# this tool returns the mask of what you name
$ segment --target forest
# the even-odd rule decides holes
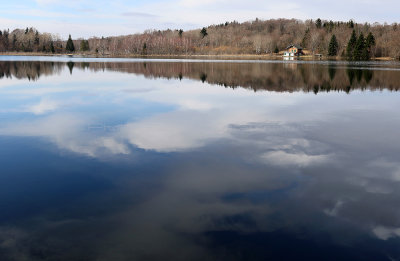
[[[56,54],[75,53],[102,56],[135,56],[158,55],[271,55],[282,53],[288,45],[293,44],[302,46],[308,55],[320,54],[326,56],[354,60],[364,60],[382,57],[400,59],[400,26],[396,23],[391,24],[369,23],[360,24],[351,20],[346,22],[322,20],[273,19],[267,20],[256,19],[252,21],[240,23],[236,21],[213,25],[199,29],[186,31],[180,29],[156,30],[147,30],[142,33],[121,36],[80,38],[74,40],[70,35],[68,40],[62,39],[56,35],[40,32],[34,28],[16,29],[12,31],[8,29],[0,31],[0,52],[34,52]]]

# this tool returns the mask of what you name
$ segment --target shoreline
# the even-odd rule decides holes
[[[204,59],[214,59],[251,60],[281,60],[284,58],[283,55],[278,54],[274,55],[268,54],[205,54],[199,54],[183,55],[179,54],[171,55],[139,55],[135,54],[127,55],[113,55],[109,54],[101,55],[90,53],[69,53],[55,54],[36,52],[1,52],[0,56],[33,56],[62,57],[69,56],[73,57],[90,58],[144,58],[155,59],[159,58],[166,59],[174,59],[178,58],[183,59],[197,59],[195,58]],[[313,55],[305,55],[300,57],[301,59],[308,60],[322,60],[326,61],[328,60],[345,61],[347,60],[340,57],[329,57],[325,56],[321,57]],[[395,58],[389,57],[375,57],[369,61],[397,61]],[[298,59],[298,57],[289,57],[294,58]]]

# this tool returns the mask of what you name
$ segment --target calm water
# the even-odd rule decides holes
[[[21,57],[4,57],[0,58],[0,260],[301,260],[400,260],[400,91],[400,63],[390,63],[279,62],[145,60]]]

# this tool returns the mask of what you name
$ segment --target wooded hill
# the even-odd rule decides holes
[[[230,54],[234,55],[243,54],[272,54],[284,50],[289,44],[297,44],[304,48],[311,54],[321,54],[326,55],[331,54],[332,46],[336,48],[336,56],[349,57],[345,52],[354,30],[357,38],[362,32],[363,37],[372,33],[375,39],[375,45],[371,46],[369,51],[371,57],[383,57],[400,58],[400,27],[397,23],[391,24],[367,23],[361,24],[351,21],[347,22],[329,21],[320,19],[303,21],[294,19],[279,19],[263,20],[257,19],[253,21],[241,23],[235,21],[217,25],[213,25],[200,29],[187,31],[179,30],[148,30],[142,33],[123,36],[107,37],[71,40],[75,50],[67,48],[67,42],[47,33],[39,33],[35,28],[17,29],[13,31],[5,30],[0,34],[0,51],[65,53],[76,52],[85,52],[100,55],[126,56],[135,55],[209,55]],[[332,38],[334,34],[336,45],[332,45]]]

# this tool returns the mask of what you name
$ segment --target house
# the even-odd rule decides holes
[[[298,45],[289,45],[286,49],[286,53],[285,51],[284,56],[297,56],[304,55],[303,50],[303,48]]]

